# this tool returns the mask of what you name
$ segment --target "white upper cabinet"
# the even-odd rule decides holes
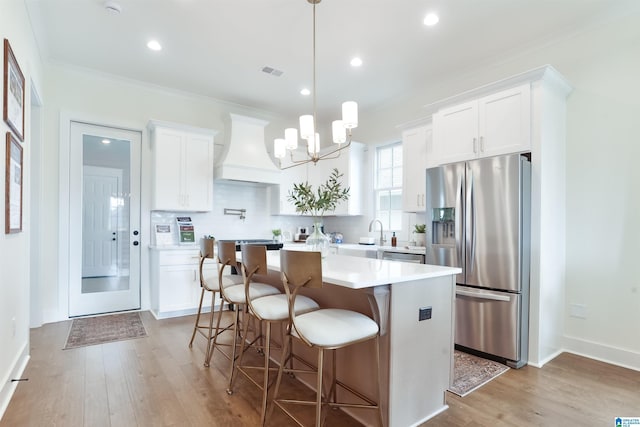
[[[324,216],[337,215],[361,215],[363,210],[364,178],[363,180],[365,157],[365,145],[357,142],[352,142],[349,148],[343,150],[337,158],[321,160],[315,164],[309,163],[282,170],[279,188],[272,188],[272,214],[289,215],[300,215],[295,210],[295,206],[288,199],[288,195],[294,184],[302,183],[308,181],[315,190],[319,185],[325,183],[335,167],[343,175],[341,179],[343,187],[350,187],[349,200],[339,204],[335,212],[326,212]],[[329,148],[322,152],[329,151],[333,148]],[[297,156],[303,158],[303,153]]]
[[[403,131],[402,136],[403,168],[403,182],[402,201],[403,211],[410,212],[415,212],[424,211],[425,207],[425,195],[426,169],[437,165],[433,153],[432,125],[426,125]]]
[[[516,87],[508,89],[477,99],[442,109],[435,113],[433,117],[437,164],[443,164],[483,157],[526,151],[531,150],[531,98],[530,84],[527,83]]]
[[[149,125],[151,136],[153,159],[153,175],[152,210],[183,211],[212,211],[213,185],[214,136],[216,131],[152,121]]]
[[[363,215],[364,174],[365,154],[365,147],[362,143],[352,142],[350,147],[342,152],[337,159],[321,161],[316,165],[322,167],[323,171],[316,185],[326,182],[335,167],[343,175],[342,179],[342,186],[350,188],[349,195],[349,199],[340,203],[334,212],[326,212],[327,215]]]
[[[307,181],[307,169],[308,165],[299,165],[281,171],[280,176],[280,182],[279,186],[273,186],[269,188],[273,191],[272,210],[272,214],[289,215],[297,215],[294,204],[288,200],[289,192],[293,189],[293,185],[296,184]],[[283,167],[285,164],[283,160]]]

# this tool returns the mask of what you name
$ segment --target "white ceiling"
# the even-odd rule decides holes
[[[241,104],[292,117],[311,111],[312,99],[298,94],[302,87],[312,85],[312,6],[305,0],[117,0],[123,11],[117,16],[104,10],[104,0],[25,0],[43,60],[97,70],[101,72]],[[324,0],[317,7],[317,100],[319,112],[337,117],[342,100],[356,100],[363,111],[408,94],[413,89],[453,73],[464,73],[527,49],[536,47],[598,25],[640,3],[636,0]],[[430,10],[439,13],[440,23],[434,27],[425,27],[421,21]],[[150,38],[158,39],[164,47],[161,52],[152,52],[145,45]],[[280,78],[260,71],[266,65],[285,71]],[[348,62],[354,54],[361,57],[365,64],[356,70]]]

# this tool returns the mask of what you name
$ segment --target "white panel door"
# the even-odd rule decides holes
[[[122,193],[122,171],[118,169],[92,166],[83,166],[83,259],[82,278],[95,277],[116,276],[118,272],[118,252],[117,233],[120,217],[117,202],[117,195]]]
[[[140,173],[141,133],[137,132],[71,121],[70,127],[69,158],[69,317],[136,309],[140,308]],[[122,176],[120,185],[108,185],[94,186],[96,178],[83,172],[88,167],[117,170]],[[100,263],[105,264],[115,261],[116,265],[109,268],[109,274],[99,277],[93,274],[83,277],[83,265],[90,259],[102,258]],[[97,243],[105,238],[104,233],[108,233],[110,241]],[[89,187],[94,189],[85,193],[84,189]],[[99,177],[97,181],[108,181]]]

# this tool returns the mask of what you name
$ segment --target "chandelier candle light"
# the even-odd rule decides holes
[[[311,162],[316,163],[320,160],[327,159],[335,159],[340,155],[340,151],[349,147],[352,139],[352,129],[358,127],[358,112],[357,103],[353,101],[347,101],[342,104],[342,120],[336,120],[332,122],[332,131],[333,141],[338,147],[320,155],[320,139],[317,130],[316,109],[316,5],[322,0],[307,0],[313,7],[313,89],[313,115],[300,115],[300,126],[299,137],[307,142],[307,155],[305,159],[295,160],[292,152],[298,148],[298,128],[286,128],[284,138],[278,138],[274,140],[274,156],[280,160],[286,157],[286,151],[290,150],[291,165],[284,167],[280,164],[281,169],[286,169]]]

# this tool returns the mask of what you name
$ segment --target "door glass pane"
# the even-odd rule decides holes
[[[129,290],[129,287],[130,207],[130,141],[120,140],[85,134],[82,143],[83,147],[82,244],[82,293],[91,293]]]

